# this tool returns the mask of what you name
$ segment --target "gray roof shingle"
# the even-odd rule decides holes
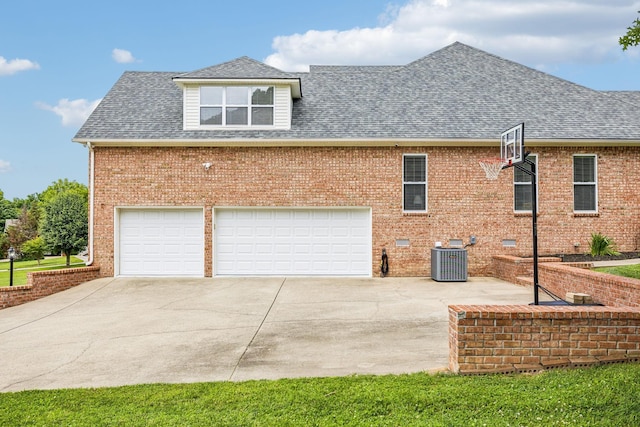
[[[621,101],[627,102],[636,106],[640,107],[640,91],[607,91],[603,93],[605,93],[616,98]]]
[[[192,79],[219,79],[242,78],[255,78],[270,79],[295,78],[292,74],[280,70],[245,56],[237,59],[191,72],[181,74],[174,77],[177,79],[185,78]]]
[[[629,103],[640,98],[635,91],[624,97],[590,89],[459,43],[455,43],[404,66],[311,66],[309,73],[286,73],[245,57],[223,64],[189,73],[147,72],[125,72],[75,136],[74,141],[109,140],[196,140],[257,139],[313,140],[332,139],[450,139],[495,140],[503,130],[521,122],[526,122],[526,138],[544,140],[603,140],[640,141],[640,111]],[[291,130],[182,130],[182,91],[171,78],[300,78],[304,97],[294,100]]]

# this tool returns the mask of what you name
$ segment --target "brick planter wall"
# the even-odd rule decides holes
[[[608,307],[548,306],[493,306],[453,305],[449,308],[449,338],[450,350],[449,367],[451,371],[461,373],[526,371],[562,366],[581,366],[640,358],[640,309]]]
[[[0,287],[0,309],[18,305],[28,302],[62,291],[88,281],[98,278],[100,274],[100,267],[96,266],[68,269],[32,272],[27,274],[27,285],[10,287]]]

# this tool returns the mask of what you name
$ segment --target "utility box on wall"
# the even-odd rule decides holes
[[[431,275],[433,280],[440,281],[467,281],[468,262],[467,257],[467,249],[437,248],[432,248],[431,253]]]

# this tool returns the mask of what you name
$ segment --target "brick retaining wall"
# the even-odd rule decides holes
[[[27,274],[27,285],[10,287],[0,287],[0,309],[18,305],[28,302],[62,291],[88,281],[98,278],[100,273],[100,267],[96,266],[88,267],[32,272]]]
[[[559,258],[541,257],[539,261],[539,284],[561,298],[565,298],[568,292],[588,294],[592,297],[594,302],[608,306],[617,307],[640,307],[640,280],[593,271],[591,263],[561,263]],[[495,277],[514,283],[522,283],[522,277],[532,278],[533,260],[530,258],[523,258],[505,255],[498,255],[493,257],[493,269]]]
[[[640,308],[640,280],[595,271],[561,263],[552,263],[539,265],[539,284],[558,296],[564,298],[567,292],[582,293],[591,295],[594,302],[613,307],[629,307]]]
[[[496,371],[503,372],[544,369],[549,367],[585,365],[640,358],[640,310],[621,307],[567,306],[505,306],[453,305],[449,308],[449,342],[450,348],[449,367],[452,372],[469,373]]]
[[[504,255],[497,255],[492,257],[492,270],[493,276],[512,283],[517,284],[519,283],[518,278],[522,276],[533,276],[533,258],[525,258],[516,256]],[[539,263],[554,262],[562,262],[561,258],[555,257],[539,257]]]

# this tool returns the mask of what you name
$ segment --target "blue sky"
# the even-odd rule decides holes
[[[640,45],[623,52],[617,42],[640,12],[640,0],[415,0],[231,1],[152,2],[147,0],[73,1],[22,0],[3,3],[0,19],[0,189],[8,199],[40,192],[61,177],[87,184],[88,152],[82,145],[70,142],[86,117],[125,70],[188,72],[246,55],[287,71],[303,70],[310,64],[405,64],[458,41],[597,90],[640,90]]]

